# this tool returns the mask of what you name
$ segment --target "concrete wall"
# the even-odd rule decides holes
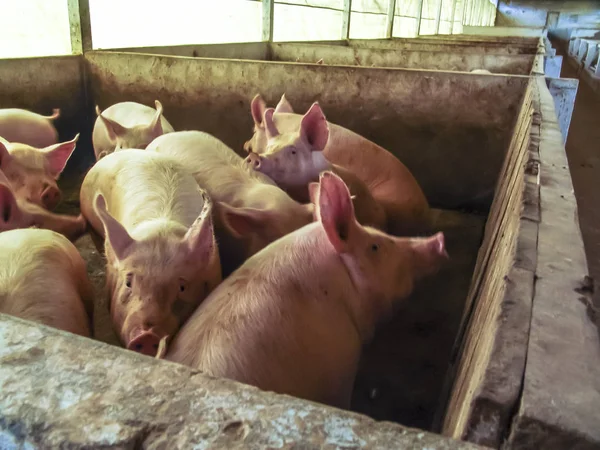
[[[600,28],[600,6],[596,0],[500,0],[498,4],[498,13],[496,19],[496,26],[524,27],[543,28],[546,24],[547,12],[559,12],[560,14],[558,19],[557,28],[568,28],[572,29],[581,28]]]
[[[415,175],[433,205],[451,209],[466,207],[485,210],[489,207],[522,95],[527,84],[528,78],[394,69],[354,68],[300,64],[170,57],[150,55],[102,52],[90,52],[86,57],[95,100],[102,109],[115,102],[127,99],[149,104],[159,97],[165,108],[165,114],[177,129],[200,129],[215,135],[239,151],[250,136],[253,124],[249,111],[249,101],[259,91],[270,104],[275,104],[284,92],[298,111],[307,110],[312,102],[319,101],[332,122],[345,126],[383,146],[400,158]]]

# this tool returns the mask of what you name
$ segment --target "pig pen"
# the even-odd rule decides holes
[[[320,42],[268,42],[167,46],[162,46],[120,49],[121,52],[129,52],[184,56],[235,59],[315,63],[321,59],[328,65],[391,67],[469,72],[476,69],[484,69],[494,73],[521,75],[528,75],[532,72],[536,58],[537,42],[534,48],[529,41],[521,48],[522,43],[508,43],[501,46],[496,42],[480,42],[464,41],[464,45],[456,46],[453,42],[463,42],[456,40],[426,39],[420,38],[401,40],[359,40]],[[522,49],[523,53],[515,52],[514,49]]]
[[[592,406],[598,403],[598,339],[586,302],[585,286],[579,286],[587,272],[576,218],[576,207],[553,103],[543,77],[509,76],[178,57],[114,52],[90,52],[83,56],[0,61],[0,106],[20,106],[43,113],[55,107],[63,108],[58,130],[64,140],[81,130],[83,136],[60,184],[67,194],[61,212],[78,212],[78,187],[93,158],[91,135],[95,103],[104,108],[117,101],[132,100],[151,105],[158,98],[175,130],[197,129],[211,133],[239,152],[253,130],[248,102],[259,91],[271,105],[284,93],[300,112],[318,99],[330,120],[351,129],[389,149],[405,163],[419,181],[435,211],[435,229],[445,231],[451,262],[434,278],[421,285],[390,322],[380,328],[373,342],[365,349],[355,386],[352,409],[378,420],[394,421],[401,425],[373,421],[367,417],[269,393],[116,348],[107,313],[104,289],[104,264],[87,235],[77,243],[97,292],[96,342],[0,314],[0,442],[78,448],[147,447],[187,448],[193,443],[229,448],[235,445],[283,447],[304,442],[308,447],[375,446],[386,448],[471,448],[466,444],[403,427],[415,427],[494,447],[506,439],[509,448],[562,448],[554,443],[591,444],[599,442]]]

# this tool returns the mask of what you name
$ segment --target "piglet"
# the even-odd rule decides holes
[[[362,345],[371,338],[379,322],[390,317],[396,305],[410,295],[416,281],[434,273],[447,257],[442,232],[428,238],[397,238],[368,227],[361,226],[356,220],[349,190],[340,178],[329,171],[320,175],[320,184],[311,188],[318,220],[278,240],[248,260],[211,294],[183,327],[167,351],[166,359],[193,367],[213,376],[225,377],[272,391],[341,407],[348,408]]]
[[[79,133],[70,141],[56,144],[43,148],[36,148],[25,144],[9,142],[5,140],[0,140],[0,169],[7,177],[15,194],[21,198],[47,209],[53,209],[59,202],[61,198],[61,192],[56,182],[59,178],[75,148],[79,137]]]
[[[176,161],[166,156],[141,150],[127,149],[107,155],[94,165],[83,181],[80,198],[82,212],[90,226],[90,231],[100,251],[104,250],[106,257],[107,290],[110,298],[110,311],[114,328],[124,347],[153,357],[157,352],[161,338],[172,337],[200,303],[221,281],[221,269],[211,216],[212,204],[205,192],[200,190],[193,177]]]
[[[8,180],[0,169],[0,232],[4,232],[9,230],[34,227],[37,228],[42,228],[54,231],[63,235],[73,242],[86,233],[86,222],[81,214],[77,217],[68,215],[56,214],[26,200],[20,198],[15,195],[11,188]]]
[[[148,146],[147,151],[171,156],[191,170],[199,186],[207,191],[217,205],[216,226],[224,277],[229,274],[250,256],[277,239],[311,222],[314,209],[311,204],[301,204],[295,201],[266,176],[254,170],[249,170],[243,159],[218,139],[206,133],[195,131],[181,131],[159,137]]]
[[[317,181],[321,172],[329,170],[341,177],[349,188],[354,197],[354,206],[357,218],[360,223],[384,230],[387,224],[384,208],[375,199],[364,182],[351,172],[340,166],[330,163],[324,155],[323,151],[329,139],[329,129],[326,119],[316,102],[301,120],[299,133],[280,133],[273,120],[274,109],[270,108],[265,111],[263,120],[268,141],[265,152],[260,155],[252,152],[246,160],[250,167],[268,176],[295,199],[299,201],[305,201],[309,198],[308,187],[309,183]]]
[[[145,149],[151,141],[160,136],[174,131],[172,126],[163,115],[163,106],[157,99],[155,102],[156,110],[142,104],[134,102],[123,102],[114,104],[102,112],[96,105],[97,118],[94,127],[92,137],[94,150],[97,160],[116,150],[125,149]]]
[[[58,143],[58,134],[52,122],[60,116],[60,109],[54,109],[52,115],[48,116],[44,116],[27,110],[11,108],[12,109],[0,109],[0,136],[11,142],[17,142],[38,148],[44,148]]]
[[[87,275],[86,264],[75,247],[63,236],[52,231],[37,229],[18,229],[0,233],[0,308],[0,312],[36,322],[86,337],[92,336],[93,327],[93,290]]]
[[[345,128],[328,122],[329,136],[323,152],[324,157],[331,163],[344,169],[358,177],[367,187],[375,200],[384,208],[387,224],[386,229],[395,235],[408,235],[420,233],[430,227],[430,212],[427,200],[421,188],[412,174],[397,158],[384,148]],[[291,112],[292,108],[287,99],[282,99],[283,106],[278,105],[273,116],[273,122],[281,136],[280,141],[287,139],[294,140],[300,135],[302,122],[307,116],[320,117],[320,121],[326,119],[319,106],[314,105],[305,116]],[[261,154],[265,153],[269,142],[266,125],[263,121],[266,105],[263,99],[258,94],[251,102],[251,111],[254,122],[254,136],[243,146],[246,151]]]

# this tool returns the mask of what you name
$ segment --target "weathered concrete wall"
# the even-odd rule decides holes
[[[105,49],[107,51],[146,53],[176,56],[215,58],[237,59],[250,60],[266,60],[269,56],[269,44],[266,42],[252,42],[248,43],[211,44],[193,45],[165,46],[139,47],[112,49]]]
[[[82,133],[75,152],[68,163],[68,171],[79,168],[89,160],[91,142],[90,138],[91,128],[86,106],[88,101],[85,91],[85,79],[83,71],[83,59],[79,56],[61,56],[57,57],[24,58],[14,59],[0,59],[0,108],[22,108],[46,115],[51,114],[53,108],[61,108],[61,116],[55,123],[61,139],[66,140],[72,139],[76,133]]]
[[[271,56],[274,61],[295,61],[313,63],[322,58],[325,64],[332,65],[353,65],[383,67],[394,67],[437,70],[464,71],[469,72],[475,69],[485,69],[495,73],[526,75],[530,73],[535,55],[499,55],[483,53],[458,53],[402,50],[402,51],[386,49],[332,46],[309,44],[276,44],[271,44]]]
[[[455,354],[448,373],[447,396],[452,386],[448,402],[443,397],[437,424],[445,435],[497,448],[509,428],[511,415],[518,401],[526,358],[537,249],[537,230],[539,219],[536,135],[532,127],[533,101],[534,89],[531,85],[522,106],[489,218],[466,305],[460,332],[456,340]],[[440,424],[445,409],[445,419]]]
[[[546,24],[548,12],[556,12],[560,13],[557,23],[557,28],[600,28],[600,9],[597,1],[593,0],[500,0],[498,3],[498,13],[496,17],[496,25],[508,27],[524,27],[543,28]]]
[[[448,208],[466,207],[487,210],[491,202],[496,182],[510,138],[510,134],[528,78],[515,76],[497,76],[395,69],[379,69],[264,62],[249,62],[102,52],[91,52],[86,55],[94,100],[102,107],[127,99],[150,104],[158,97],[165,106],[165,114],[177,129],[201,129],[218,137],[238,151],[250,136],[253,124],[249,111],[249,102],[257,92],[261,92],[269,104],[275,104],[284,92],[298,111],[306,111],[313,101],[319,101],[331,121],[347,127],[387,148],[402,160],[416,176],[433,205]]]
[[[570,448],[587,449],[600,448],[600,430],[598,418],[600,367],[600,344],[595,314],[584,278],[588,273],[581,235],[577,221],[577,206],[564,147],[560,142],[560,129],[554,110],[554,103],[541,78],[538,82],[540,112],[543,119],[540,126],[540,217],[536,277],[531,326],[521,400],[514,417],[508,447],[512,449],[526,449],[535,448],[552,450]]]
[[[27,448],[109,449],[150,448],[186,449],[197,448],[348,448],[354,447],[424,449],[476,449],[473,445],[384,422],[378,423],[367,417],[276,394],[264,392],[252,387],[210,377],[176,364],[160,361],[77,336],[0,314],[0,446],[7,450]]]
[[[549,90],[553,98],[560,128],[563,138],[563,144],[567,142],[568,133],[573,112],[579,81],[575,79],[569,79],[551,78],[548,74],[546,81]]]
[[[560,78],[563,60],[563,56],[559,55],[560,56],[546,56],[544,66],[544,72],[547,77],[554,78]]]

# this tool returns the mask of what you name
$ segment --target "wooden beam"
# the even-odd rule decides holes
[[[422,12],[423,4],[423,0],[418,0],[418,4],[417,15],[416,20],[417,18],[417,38],[420,34],[421,24]]]
[[[262,0],[262,41],[273,42],[274,17],[274,0]]]
[[[343,19],[342,23],[341,38],[343,40],[349,39],[350,28],[351,12],[352,0],[344,0]]]
[[[89,0],[68,0],[68,12],[70,29],[71,43],[71,52],[74,54],[82,54],[93,49],[91,29],[91,25],[89,4]]]
[[[435,33],[433,34],[438,35],[439,33],[440,23],[441,19],[441,15],[443,3],[443,0],[439,0],[438,4],[438,8],[436,13],[435,26]]]
[[[452,10],[450,22],[450,34],[454,34],[454,25],[456,12],[458,0],[452,0]]]
[[[396,0],[389,0],[388,5],[387,17],[386,28],[386,38],[392,38],[393,34],[393,29],[395,12],[396,8]]]

